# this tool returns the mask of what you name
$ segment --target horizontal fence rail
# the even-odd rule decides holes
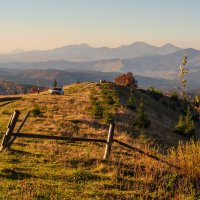
[[[9,150],[16,138],[29,138],[46,139],[57,140],[70,141],[91,142],[95,142],[104,143],[107,145],[106,146],[103,158],[104,160],[108,160],[110,158],[112,145],[114,142],[122,146],[135,151],[148,157],[168,165],[169,166],[177,169],[181,168],[169,162],[151,154],[144,151],[138,148],[132,146],[116,139],[114,139],[114,135],[115,125],[114,120],[110,123],[108,135],[107,139],[91,138],[70,137],[60,136],[48,135],[40,134],[24,133],[20,132],[23,126],[30,114],[30,112],[27,113],[16,132],[14,134],[14,129],[20,114],[21,113],[17,110],[16,109],[10,119],[9,123],[8,124],[6,133],[4,135],[1,145],[1,151]]]
[[[108,141],[104,139],[87,138],[72,137],[58,136],[47,135],[39,134],[34,134],[22,133],[18,133],[14,135],[16,135],[16,137],[23,138],[31,138],[46,139],[64,140],[65,141],[80,141],[85,142],[83,141],[88,142],[96,142],[105,143]]]

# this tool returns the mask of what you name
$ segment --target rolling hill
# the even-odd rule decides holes
[[[180,170],[161,163],[144,155],[117,145],[113,145],[110,161],[106,161],[102,160],[105,144],[56,141],[51,140],[18,138],[14,143],[11,151],[0,153],[0,194],[2,198],[12,199],[21,199],[22,197],[28,199],[123,199],[171,199],[175,198],[182,199],[188,198],[195,199],[199,197],[199,161],[200,157],[199,152],[199,142],[191,142],[184,144],[188,139],[178,134],[174,133],[174,125],[181,113],[183,104],[177,105],[177,103],[168,97],[163,96],[158,99],[154,99],[151,93],[141,90],[135,91],[136,102],[137,107],[142,97],[145,105],[145,111],[148,115],[151,121],[151,126],[146,132],[142,134],[134,129],[134,121],[136,112],[127,108],[126,104],[130,90],[124,86],[114,85],[116,91],[120,98],[121,104],[115,114],[116,129],[114,137],[125,142],[176,165],[182,168]],[[91,104],[89,97],[93,88],[101,92],[103,85],[114,86],[109,83],[81,83],[79,84],[73,84],[65,87],[65,95],[61,96],[50,95],[46,92],[28,95],[1,97],[0,114],[0,133],[5,133],[10,116],[17,107],[21,112],[19,123],[27,111],[32,110],[31,116],[29,117],[22,130],[22,134],[27,132],[36,134],[40,133],[54,135],[89,138],[107,138],[108,126],[99,119],[95,119],[90,113]],[[36,116],[33,112],[35,109],[40,110]],[[159,143],[160,149],[157,148]]]
[[[0,79],[4,81],[13,81],[22,84],[36,85],[37,81],[39,80],[41,86],[47,87],[51,87],[56,78],[60,85],[65,85],[74,83],[78,81],[83,82],[88,81],[97,82],[100,80],[114,81],[115,78],[121,74],[117,72],[107,72],[89,71],[83,70],[85,71],[68,70],[46,69],[42,70],[36,69],[18,69],[0,68]],[[170,88],[172,85],[168,80],[164,79],[159,79],[140,76],[136,76],[136,78],[140,87],[145,88],[151,86],[164,89]]]

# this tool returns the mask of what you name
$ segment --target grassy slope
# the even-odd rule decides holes
[[[0,198],[5,199],[50,199],[91,199],[136,198],[157,198],[162,199],[176,197],[180,199],[188,197],[193,198],[198,195],[198,186],[195,181],[199,180],[200,170],[199,162],[200,158],[198,151],[200,144],[198,143],[187,146],[180,146],[178,151],[172,151],[168,159],[172,162],[182,166],[188,172],[185,176],[183,171],[177,171],[157,162],[114,144],[110,162],[104,162],[102,159],[105,145],[101,144],[87,143],[74,143],[55,141],[24,139],[17,139],[11,152],[0,153]],[[52,96],[47,93],[27,95],[21,96],[17,99],[12,99],[12,95],[0,101],[0,132],[5,132],[7,123],[11,114],[14,109],[19,109],[22,113],[20,119],[24,116],[26,112],[38,105],[42,112],[42,115],[38,117],[31,116],[26,123],[22,132],[51,134],[56,135],[90,137],[106,138],[108,127],[97,120],[92,119],[88,112],[90,104],[89,99],[90,89],[95,86],[100,88],[100,85],[92,83],[83,83],[76,85],[72,85],[65,87],[65,96]],[[136,93],[137,101],[143,98],[148,113],[152,122],[152,125],[147,134],[150,138],[156,139],[165,149],[171,146],[176,147],[181,137],[173,133],[174,123],[177,120],[180,113],[180,108],[172,109],[176,103],[165,97],[157,101],[145,93],[138,91]],[[133,132],[131,126],[133,119],[134,113],[123,107],[119,109],[116,118],[116,133],[115,137],[162,157],[155,149],[150,148],[151,144],[146,139],[139,137],[137,133]],[[126,88],[122,88],[118,85],[116,90],[120,91],[120,98],[122,103],[126,102],[128,92]],[[188,163],[184,162],[187,156]],[[129,136],[130,132],[135,138]],[[177,157],[182,159],[177,161]]]

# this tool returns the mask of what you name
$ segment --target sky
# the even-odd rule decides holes
[[[148,43],[157,46],[161,46],[167,43],[171,43],[177,46],[185,48],[190,47],[200,49],[200,0],[0,0],[0,53],[4,53],[9,52],[15,49],[34,50],[41,50],[50,49],[67,45],[86,43],[94,47],[108,46],[109,47],[117,47],[121,45],[127,45],[139,41]]]

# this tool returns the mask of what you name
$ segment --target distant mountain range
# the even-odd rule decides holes
[[[169,85],[174,85],[173,88],[178,87],[178,80],[179,67],[182,61],[184,55],[188,55],[188,60],[187,67],[191,73],[187,76],[189,84],[191,88],[199,88],[200,84],[197,78],[200,73],[200,51],[192,48],[184,49],[175,46],[171,44],[166,44],[160,47],[158,47],[141,42],[137,42],[130,45],[124,45],[117,48],[107,48],[109,47],[93,48],[86,44],[72,45],[45,51],[32,51],[26,52],[20,49],[15,50],[9,54],[0,55],[0,65],[1,71],[0,78],[4,77],[3,81],[5,78],[3,69],[9,69],[9,76],[14,75],[15,79],[23,83],[27,84],[27,76],[26,72],[31,73],[31,77],[35,73],[34,70],[36,70],[41,79],[45,78],[44,85],[47,83],[46,76],[50,72],[47,70],[55,70],[60,71],[67,76],[65,73],[73,73],[72,83],[73,82],[81,78],[82,74],[85,81],[94,81],[100,79],[99,73],[104,72],[105,77],[111,80],[112,78],[111,74],[122,73],[129,71],[133,72],[133,74],[143,77],[141,84],[146,85],[142,83],[144,79],[149,80],[153,85],[153,80],[155,80],[155,86],[159,85],[165,87],[167,83]],[[18,70],[21,72],[17,75],[14,73]],[[20,73],[23,72],[23,77]]]
[[[0,62],[41,62],[53,60],[72,61],[90,61],[106,59],[110,59],[117,58],[124,59],[133,58],[150,55],[164,55],[176,52],[182,48],[175,47],[171,44],[167,44],[161,47],[154,46],[141,42],[137,42],[130,45],[124,45],[117,48],[110,48],[106,47],[96,48],[90,46],[86,44],[74,45],[65,46],[63,47],[50,50],[42,51],[33,51],[25,52],[21,49],[17,49],[11,52],[10,54],[0,55]]]

